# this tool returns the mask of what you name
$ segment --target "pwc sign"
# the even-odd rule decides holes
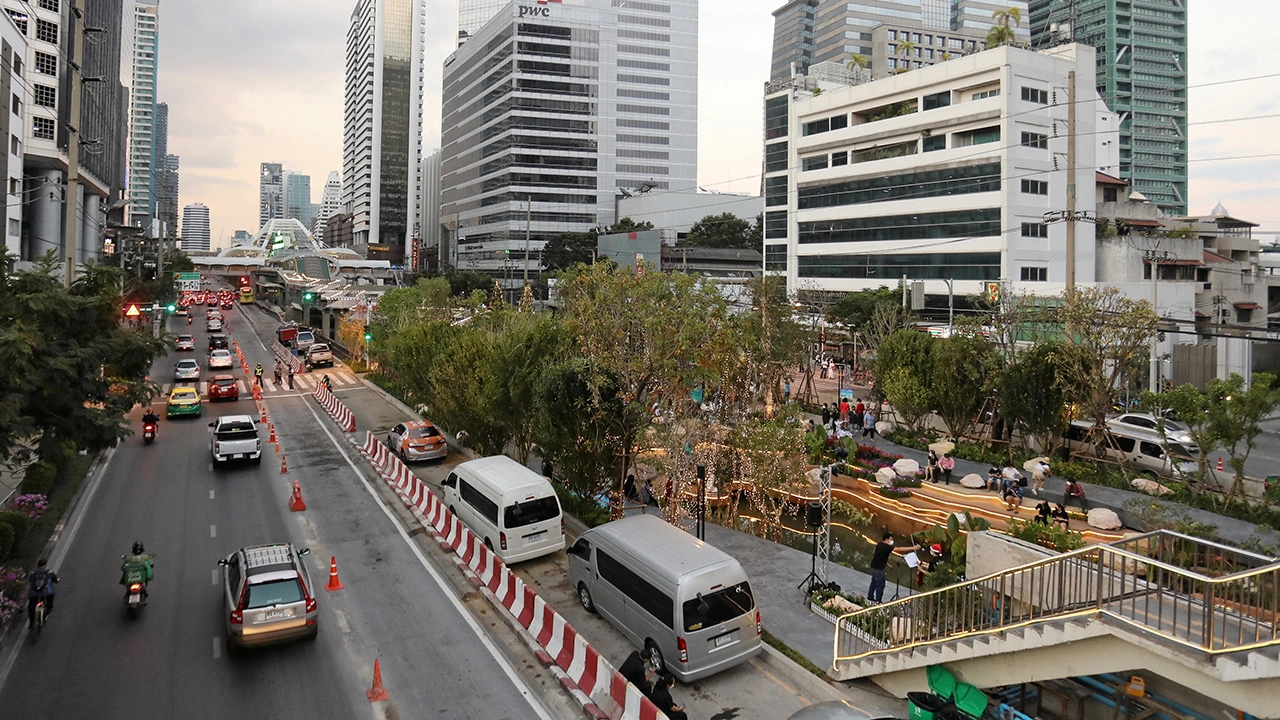
[[[548,3],[560,3],[562,0],[537,0],[537,5],[533,6],[527,5],[522,5],[518,6],[518,18],[536,18],[541,17],[545,18],[550,16]]]

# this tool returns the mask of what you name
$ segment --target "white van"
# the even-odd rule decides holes
[[[735,558],[652,515],[636,515],[592,528],[582,534],[568,552],[569,578],[584,608],[605,617],[643,651],[653,667],[665,667],[681,681],[689,682],[745,662],[761,652],[761,617],[744,570]]]
[[[1106,424],[1106,431],[1110,438],[1109,442],[1105,440],[1090,444],[1085,442],[1094,423],[1086,420],[1072,420],[1063,436],[1066,448],[1073,452],[1083,450],[1087,453],[1091,452],[1116,462],[1125,463],[1137,470],[1190,481],[1198,470],[1197,461],[1200,450],[1195,444],[1188,442],[1178,442],[1171,439],[1162,440],[1158,432],[1111,421]]]
[[[562,550],[565,546],[561,509],[555,492],[547,479],[505,455],[498,455],[460,463],[442,483],[444,502],[457,517],[506,563],[511,564]]]

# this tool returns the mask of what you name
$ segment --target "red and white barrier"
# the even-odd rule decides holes
[[[314,394],[315,399],[335,420],[345,432],[356,432],[355,415],[342,403],[322,384],[317,384]]]
[[[277,341],[273,341],[273,352],[277,359],[288,364],[295,374],[301,372],[301,360],[296,356],[287,348]]]
[[[528,631],[546,653],[545,662],[558,666],[581,694],[585,710],[589,716],[614,720],[656,720],[664,715],[637,688],[626,681],[609,662],[590,646],[584,638],[517,576],[465,526],[407,466],[368,431],[361,451],[385,481],[429,528],[441,546],[455,553],[460,564],[472,573],[473,581],[488,588],[518,623]]]

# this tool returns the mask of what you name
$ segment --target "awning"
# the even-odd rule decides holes
[[[1233,304],[1235,308],[1243,310],[1255,310],[1262,309],[1262,306],[1256,303],[1252,302],[1237,302]]]
[[[1196,260],[1180,259],[1178,260],[1161,260],[1158,264],[1162,266],[1170,265],[1175,266],[1196,266],[1194,267],[1204,266],[1203,262]]]
[[[291,303],[291,308],[295,310],[297,310],[301,312],[303,309],[299,303]]]
[[[272,282],[258,282],[259,287],[266,288],[283,288],[284,286],[280,284]]]
[[[357,299],[353,297],[341,297],[330,302],[325,306],[327,310],[345,310],[353,308],[357,303]]]
[[[1157,220],[1135,219],[1121,219],[1117,222],[1122,222],[1132,227],[1147,227],[1156,228],[1163,227],[1162,223]]]
[[[1196,320],[1203,319],[1209,319],[1211,316],[1206,313],[1201,312],[1196,310],[1195,314]]]

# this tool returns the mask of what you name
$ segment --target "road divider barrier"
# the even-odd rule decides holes
[[[516,575],[455,516],[411,469],[384,444],[367,431],[364,443],[358,447],[382,478],[427,527],[442,548],[455,554],[455,562],[468,573],[473,583],[486,587],[519,625],[523,627],[542,649],[539,659],[563,672],[562,683],[580,700],[587,715],[594,718],[614,720],[654,720],[664,716],[652,702],[630,683],[553,609]]]
[[[278,360],[288,365],[295,374],[301,372],[301,361],[287,348],[278,341],[273,341],[272,346],[273,353]]]
[[[331,391],[322,384],[317,384],[314,394],[315,399],[346,433],[350,433],[356,430],[355,416],[342,402],[337,399]]]

